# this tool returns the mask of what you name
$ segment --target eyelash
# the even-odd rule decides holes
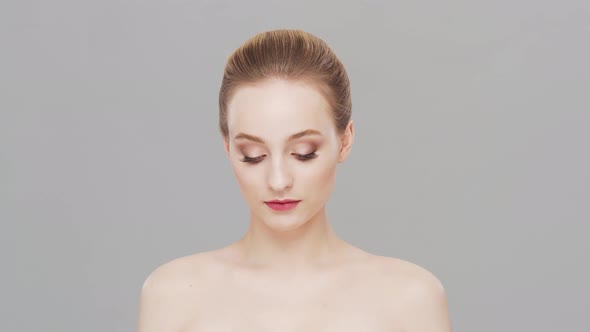
[[[317,157],[318,156],[315,152],[315,151],[308,154],[303,155],[297,154],[293,154],[301,161],[305,161],[313,159]],[[243,162],[255,164],[261,161],[263,161],[262,160],[264,156],[255,157],[253,158],[246,156],[244,156],[244,158],[240,160]]]

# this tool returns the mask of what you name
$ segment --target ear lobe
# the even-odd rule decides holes
[[[229,143],[227,139],[227,138],[224,137],[223,140],[224,150],[226,154],[226,155],[229,159]]]
[[[353,122],[351,119],[345,131],[341,137],[341,147],[339,153],[338,162],[340,163],[344,161],[346,159],[350,152],[354,139],[354,131]]]

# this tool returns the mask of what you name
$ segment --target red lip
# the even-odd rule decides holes
[[[275,211],[283,211],[290,210],[296,207],[300,201],[298,200],[284,199],[286,200],[279,200],[265,201],[265,204]]]
[[[297,202],[300,200],[287,199],[283,199],[285,200],[276,200],[264,201],[267,203],[286,203]]]

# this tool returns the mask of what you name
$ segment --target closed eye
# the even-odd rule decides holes
[[[260,162],[265,156],[266,155],[262,155],[257,157],[252,157],[244,156],[243,160],[242,158],[241,160],[242,162],[251,163],[255,163],[253,164]]]
[[[264,158],[267,155],[260,155],[262,156],[252,157],[245,156],[240,160],[243,162],[255,164],[261,162]],[[301,161],[305,161],[313,159],[319,156],[315,152],[315,151],[308,154],[293,154],[297,159]]]
[[[299,154],[294,154],[297,158],[298,159],[303,161],[313,159],[317,157],[318,156],[315,152],[315,151],[308,154],[303,155]]]

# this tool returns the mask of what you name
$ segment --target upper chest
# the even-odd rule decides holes
[[[336,331],[342,332],[353,331],[389,332],[402,331],[397,327],[400,320],[396,315],[396,309],[389,293],[377,278],[369,275],[360,278],[352,273],[348,275],[327,275],[316,279],[286,280],[272,280],[243,275],[226,276],[211,284],[194,299],[194,313],[184,322],[182,331],[195,332],[254,331],[258,332],[275,331],[321,331],[325,332]]]

